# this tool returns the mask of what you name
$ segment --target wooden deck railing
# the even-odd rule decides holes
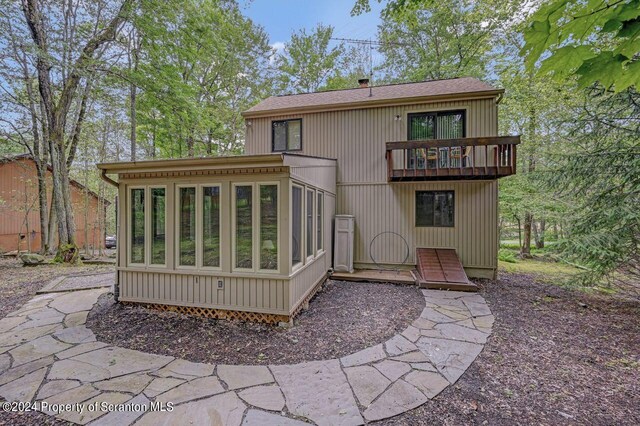
[[[520,142],[520,136],[502,136],[498,137],[484,137],[403,141],[386,143],[386,155],[389,181],[409,181],[455,179],[493,179],[511,175],[516,173],[516,147]]]

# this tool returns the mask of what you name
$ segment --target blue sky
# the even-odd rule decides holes
[[[371,12],[355,17],[349,15],[356,0],[252,0],[240,5],[244,14],[249,17],[256,23],[264,27],[270,38],[270,44],[280,48],[284,42],[288,41],[292,32],[304,28],[311,29],[319,23],[335,27],[334,37],[364,39],[375,38],[380,20],[380,11],[383,6],[376,0],[371,0]]]

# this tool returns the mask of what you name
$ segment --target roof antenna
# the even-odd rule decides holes
[[[369,51],[370,69],[369,96],[370,97],[372,97],[373,73],[373,61],[372,56],[373,44],[371,38],[369,40]]]

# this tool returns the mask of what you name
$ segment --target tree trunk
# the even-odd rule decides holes
[[[136,133],[137,120],[136,113],[136,107],[137,89],[135,84],[130,84],[130,123],[131,127],[130,132],[131,157],[131,161],[136,161],[137,134]]]
[[[521,247],[521,254],[520,252],[521,257],[530,257],[530,252],[531,238],[533,217],[532,213],[526,212],[523,226],[524,230],[524,236]]]
[[[546,221],[544,219],[538,222],[538,226],[536,228],[536,235],[535,244],[537,249],[543,249],[545,244],[545,243]]]

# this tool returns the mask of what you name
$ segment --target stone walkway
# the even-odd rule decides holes
[[[423,290],[426,306],[420,317],[404,331],[385,342],[342,358],[288,365],[253,366],[201,364],[171,357],[150,354],[97,342],[93,332],[85,326],[87,315],[105,288],[65,293],[50,293],[37,296],[17,311],[0,320],[0,395],[8,401],[36,401],[40,410],[64,420],[81,424],[104,425],[162,425],[185,424],[254,425],[357,425],[394,416],[424,404],[458,379],[482,350],[491,330],[494,319],[484,299],[478,294]],[[78,404],[65,411],[58,404]]]
[[[59,277],[53,280],[37,292],[38,294],[56,292],[69,291],[73,291],[106,287],[111,287],[114,282],[115,272],[108,272],[104,273],[90,274],[64,276]]]

